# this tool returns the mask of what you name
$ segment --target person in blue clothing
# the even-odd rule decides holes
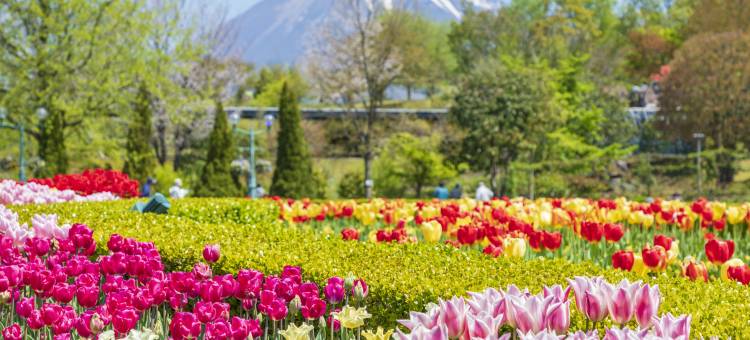
[[[445,182],[441,181],[438,186],[435,190],[434,195],[437,199],[444,200],[449,198],[449,192],[447,188],[445,186]]]
[[[150,197],[152,193],[151,194],[151,190],[152,186],[157,182],[154,178],[148,177],[147,181],[142,185],[140,197]]]

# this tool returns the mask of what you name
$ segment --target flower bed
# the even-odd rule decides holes
[[[108,192],[122,198],[138,197],[139,193],[139,185],[138,181],[131,179],[128,175],[116,170],[91,169],[86,170],[79,174],[66,174],[56,175],[52,178],[36,179],[30,179],[29,182],[45,185],[60,190],[72,190],[77,194],[86,196],[98,193]]]
[[[71,190],[60,190],[52,188],[48,186],[36,183],[27,183],[23,184],[10,180],[0,180],[0,204],[14,205],[17,204],[33,204],[56,203],[73,201],[77,202],[90,201],[106,201],[119,199],[119,197],[109,192],[103,192],[82,196]]]
[[[533,201],[521,199],[478,202],[473,200],[417,202],[373,200],[369,202],[341,201],[321,202],[278,200],[281,218],[291,224],[300,224],[330,235],[338,234],[345,240],[409,243],[421,242],[449,244],[457,248],[481,251],[491,256],[564,258],[575,262],[590,261],[601,266],[642,273],[679,272],[691,279],[731,279],[747,285],[750,281],[750,268],[741,260],[750,257],[750,244],[747,231],[750,220],[750,205],[699,200],[694,202],[660,201],[646,204],[624,200],[541,199]]]
[[[27,205],[10,207],[18,212],[22,221],[29,221],[35,213],[57,213],[61,223],[85,223],[95,230],[94,238],[103,250],[107,240],[104,235],[115,233],[153,242],[160,253],[165,267],[170,270],[189,271],[202,257],[203,244],[220,244],[223,255],[212,267],[216,273],[234,273],[243,268],[252,268],[269,273],[282,272],[285,265],[301,266],[304,278],[323,285],[329,277],[353,274],[364,279],[369,284],[368,311],[373,315],[369,325],[392,328],[411,311],[423,310],[428,303],[455,295],[462,296],[468,291],[479,291],[489,287],[505,287],[511,283],[538,292],[546,285],[554,285],[576,276],[601,275],[611,282],[617,282],[623,278],[642,279],[651,285],[658,284],[665,302],[660,308],[661,313],[692,314],[692,334],[697,337],[714,335],[741,338],[750,337],[750,329],[746,317],[750,312],[750,293],[747,288],[728,281],[694,282],[661,272],[650,273],[652,277],[622,271],[606,270],[587,261],[576,263],[557,258],[541,258],[522,260],[510,257],[493,258],[480,253],[456,249],[450,246],[422,242],[415,244],[382,244],[375,242],[350,242],[316,233],[303,223],[285,229],[278,217],[277,205],[272,202],[224,199],[187,199],[174,202],[169,215],[138,214],[127,210],[134,202],[129,200],[95,203],[70,203],[51,205]],[[579,313],[573,313],[570,320],[572,329],[585,329],[586,319]]]

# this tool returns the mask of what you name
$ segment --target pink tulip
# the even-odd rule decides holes
[[[4,340],[21,340],[23,337],[23,333],[20,326],[16,323],[15,323],[10,326],[9,326],[2,330],[2,335]]]
[[[621,340],[650,339],[647,334],[647,330],[640,331],[636,331],[625,328],[611,328],[607,329],[603,340]]]
[[[203,323],[208,323],[214,320],[216,316],[215,315],[215,311],[213,303],[204,301],[197,301],[193,309],[193,313],[197,316],[198,320]]]
[[[193,313],[178,312],[174,314],[169,326],[170,335],[175,339],[195,339],[201,334],[201,323]]]
[[[586,332],[580,331],[574,332],[576,333],[569,334],[566,340],[600,340],[597,329],[592,331]]]
[[[27,319],[27,324],[31,330],[36,330],[40,329],[45,326],[45,323],[42,317],[42,314],[40,310],[33,310],[30,315]]]
[[[516,324],[516,328],[521,332],[525,333],[529,332],[536,333],[544,329],[546,325],[547,310],[553,302],[555,298],[551,296],[544,298],[540,295],[535,295],[527,298],[522,298],[511,296],[510,305],[508,305],[508,310],[512,309]]]
[[[685,340],[690,339],[690,331],[691,315],[683,315],[676,317],[669,313],[668,313],[660,318],[654,317],[652,320],[654,332],[656,336]]]
[[[35,302],[33,297],[28,298],[22,298],[16,302],[15,306],[16,310],[16,313],[20,316],[27,319],[35,308]]]
[[[475,316],[471,313],[467,313],[466,317],[468,336],[472,339],[487,339],[494,340],[498,338],[497,336],[500,326],[501,328],[502,315],[494,318],[486,313],[482,313]]]
[[[98,286],[93,285],[89,286],[79,286],[76,291],[76,298],[79,305],[86,308],[90,308],[96,306],[98,302],[99,296],[100,291]]]
[[[604,283],[603,279],[599,277],[592,278],[584,277],[575,277],[575,280],[568,279],[570,285],[574,291],[576,300],[576,305],[579,311],[590,320],[597,322],[603,320],[607,315],[607,305],[605,297],[601,287]]]
[[[126,334],[134,328],[139,319],[139,316],[135,309],[130,308],[126,308],[117,311],[114,316],[112,320],[112,324],[115,331],[120,334]]]
[[[330,304],[336,304],[343,301],[346,293],[344,285],[344,280],[339,277],[332,277],[328,279],[327,284],[324,289],[325,296]]]
[[[276,299],[270,305],[267,311],[268,316],[275,321],[285,319],[288,313],[288,309],[284,300]]]
[[[195,277],[199,280],[207,280],[212,278],[212,272],[211,267],[203,263],[196,263],[193,268],[192,272]]]
[[[40,310],[42,314],[41,315],[43,321],[45,325],[50,326],[54,324],[62,315],[62,307],[58,305],[54,304],[43,304]]]
[[[648,284],[644,284],[638,291],[635,298],[635,316],[638,323],[642,329],[647,328],[651,325],[652,318],[657,314],[659,308],[661,297],[658,285],[652,287]]]
[[[443,324],[429,329],[421,326],[416,328],[409,334],[405,334],[398,328],[393,336],[400,340],[449,340],[448,331],[446,325]]]
[[[440,308],[435,308],[431,309],[425,313],[414,312],[410,312],[410,320],[398,320],[399,323],[403,325],[410,330],[414,330],[418,327],[423,327],[428,329],[432,329],[443,322],[442,314]]]
[[[204,247],[203,252],[203,256],[206,261],[210,263],[214,263],[218,261],[220,257],[220,246],[217,244],[209,244]]]
[[[204,338],[207,340],[222,340],[226,339],[231,335],[230,324],[225,320],[220,319],[206,325],[205,336]]]
[[[447,328],[449,337],[460,337],[463,333],[466,327],[466,321],[465,317],[467,313],[467,307],[464,299],[455,297],[449,300],[443,300],[439,301],[440,310],[443,315],[443,320]]]
[[[555,332],[556,333],[561,335],[566,334],[570,326],[570,301],[563,302],[553,302],[549,307],[547,311],[546,320],[546,328]]]
[[[555,285],[551,287],[547,286],[543,287],[543,293],[544,297],[552,296],[556,298],[558,301],[563,302],[567,301],[571,289],[571,285],[563,289],[561,285]]]
[[[52,294],[53,298],[59,303],[66,304],[73,300],[76,290],[76,286],[64,283],[58,283],[53,287]]]
[[[518,339],[521,340],[559,340],[562,338],[553,332],[546,331],[548,330],[543,330],[539,332],[531,332],[524,333],[518,330]]]

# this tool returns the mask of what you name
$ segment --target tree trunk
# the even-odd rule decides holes
[[[497,195],[498,192],[497,179],[496,180],[499,171],[497,163],[495,159],[494,158],[491,162],[490,177],[490,186],[492,189],[494,195]]]
[[[412,87],[411,85],[407,85],[406,87],[407,91],[407,101],[411,101],[412,99]]]
[[[167,128],[166,123],[164,119],[158,119],[156,125],[156,139],[154,145],[155,152],[160,165],[164,165],[166,162],[168,157],[167,150],[166,132]]]
[[[372,185],[367,185],[372,183],[372,176],[371,172],[372,160],[372,146],[371,137],[375,115],[375,104],[371,101],[368,109],[366,129],[364,138],[365,140],[364,166],[365,190],[365,197],[369,199],[372,197]]]
[[[423,184],[421,184],[423,183],[418,181],[416,184],[415,190],[416,194],[416,198],[420,198],[421,196],[421,192]]]

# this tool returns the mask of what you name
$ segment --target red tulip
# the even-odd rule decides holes
[[[690,280],[695,281],[700,278],[705,282],[708,282],[708,273],[706,268],[704,264],[700,263],[696,263],[695,261],[690,261],[687,265],[683,267],[683,275],[689,278]]]
[[[727,270],[727,274],[728,278],[741,283],[744,285],[748,285],[750,282],[750,268],[746,265],[742,265],[740,266],[730,266]]]
[[[733,241],[731,240],[722,241],[715,238],[708,241],[705,245],[705,252],[708,259],[712,262],[716,264],[722,264],[728,260],[733,256],[734,252],[735,245]]]
[[[654,236],[654,242],[653,240],[654,245],[658,245],[663,247],[668,252],[671,248],[672,243],[673,239],[667,236],[660,234],[658,234]]]
[[[601,224],[596,222],[583,221],[581,224],[580,233],[584,238],[590,242],[599,242],[604,234],[604,230]]]
[[[653,247],[647,246],[643,248],[642,253],[642,257],[645,265],[651,268],[656,268],[663,269],[666,265],[666,250],[661,246],[657,245]]]
[[[559,232],[551,232],[542,231],[542,243],[545,249],[554,250],[560,248],[562,240],[562,234]]]
[[[493,257],[498,257],[503,254],[503,250],[502,246],[497,246],[492,244],[488,244],[483,250],[483,253],[489,255]]]
[[[463,244],[470,245],[477,241],[478,233],[478,228],[472,227],[462,227],[458,229],[456,236],[459,242]]]
[[[632,269],[634,262],[634,255],[632,251],[620,250],[612,254],[612,264],[614,268],[619,269],[626,271],[630,271]]]
[[[359,238],[359,233],[356,229],[352,228],[346,228],[341,231],[342,236],[342,239],[347,241],[352,240],[358,240]]]
[[[220,246],[217,244],[209,244],[204,247],[203,252],[203,256],[206,261],[210,263],[214,263],[217,262],[220,257]]]
[[[606,241],[614,243],[620,241],[624,234],[623,227],[619,224],[614,224],[608,223],[604,225],[604,234]]]

